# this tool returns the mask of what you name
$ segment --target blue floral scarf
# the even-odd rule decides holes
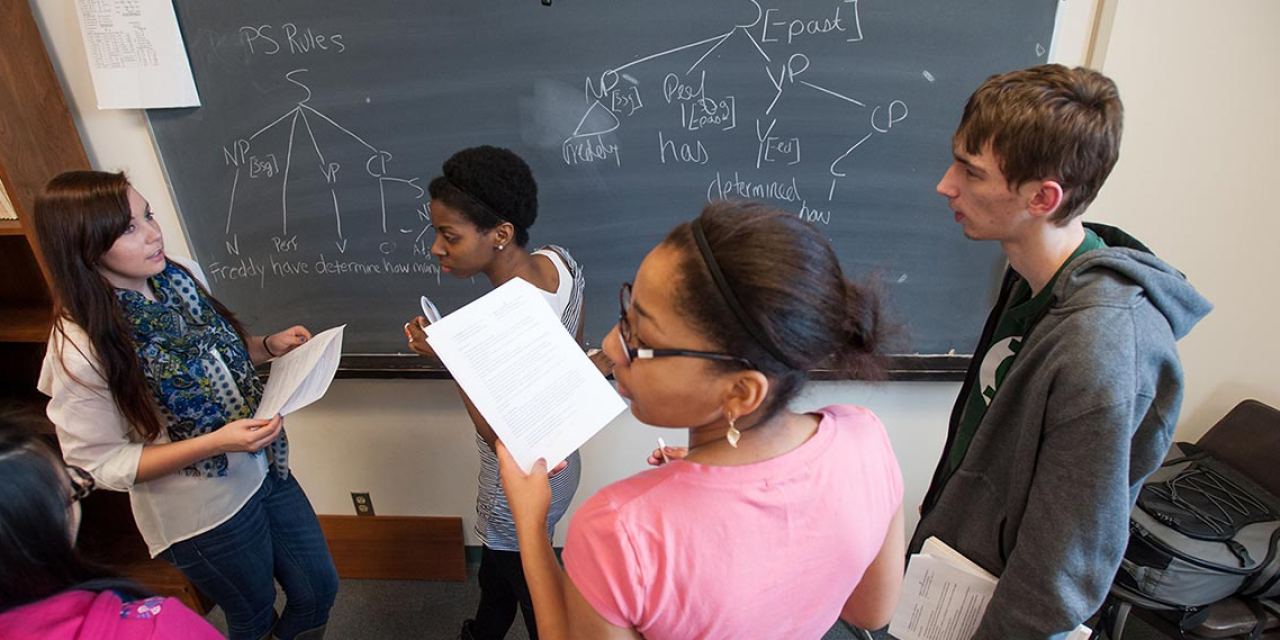
[[[209,433],[232,421],[252,417],[261,398],[262,385],[243,342],[230,324],[218,314],[191,276],[169,263],[164,271],[149,280],[158,301],[152,302],[138,292],[117,289],[117,295],[146,379],[173,441],[180,441]],[[227,475],[226,454],[218,454],[183,469],[180,473],[193,476],[220,477]],[[272,469],[282,478],[288,478],[287,439],[282,430],[280,437],[267,448]]]

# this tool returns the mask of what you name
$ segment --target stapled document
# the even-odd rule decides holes
[[[538,458],[545,458],[549,469],[566,458],[626,408],[624,402],[566,330],[537,288],[517,277],[426,328],[429,343],[456,380],[523,469],[529,471]]]
[[[911,556],[904,579],[902,593],[889,627],[889,635],[899,640],[969,640],[976,631],[998,582],[997,578],[937,538],[929,537],[922,546],[921,553]],[[1080,625],[1067,636],[1067,640],[1087,640],[1092,632],[1087,626]]]

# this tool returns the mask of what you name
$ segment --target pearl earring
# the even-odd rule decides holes
[[[501,245],[501,244],[497,246],[497,248],[500,252],[501,251],[504,249],[505,245]]]

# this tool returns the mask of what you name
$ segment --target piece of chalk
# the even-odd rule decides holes
[[[659,436],[657,440],[660,448],[659,450],[664,462],[669,464],[670,460],[665,450],[667,446],[662,438]]]

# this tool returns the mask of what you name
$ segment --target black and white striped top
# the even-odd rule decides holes
[[[492,549],[504,551],[519,551],[518,542],[510,507],[501,486],[497,456],[477,433],[476,442],[481,464],[478,482],[476,533],[482,543]],[[559,275],[559,285],[556,293],[542,291],[552,308],[560,315],[562,322],[571,335],[576,336],[581,322],[585,281],[581,268],[564,248],[554,245],[546,245],[533,254],[547,256],[556,267]],[[547,521],[548,538],[553,538],[555,526],[563,516],[574,496],[580,480],[581,466],[579,452],[574,452],[567,460],[568,466],[550,479],[552,499]]]

